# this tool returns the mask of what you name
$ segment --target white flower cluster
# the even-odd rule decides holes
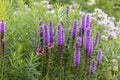
[[[100,9],[96,8],[98,9],[94,9],[96,10],[92,13],[92,18],[95,23],[96,24],[101,25],[103,28],[103,32],[104,34],[100,37],[105,40],[107,41],[110,37],[111,38],[116,39],[118,34],[120,33],[120,26],[116,26],[115,23],[115,18],[114,17],[110,17],[104,12]]]

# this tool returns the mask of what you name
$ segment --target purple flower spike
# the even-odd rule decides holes
[[[0,24],[0,32],[1,34],[5,32],[6,31],[5,27],[5,23],[2,19],[2,22]]]
[[[66,9],[66,12],[67,18],[70,10],[70,9],[68,6]]]
[[[85,21],[86,15],[84,13],[82,16],[80,28],[80,36],[84,35],[85,28],[86,26],[86,21],[85,23],[86,19]]]
[[[56,32],[56,41],[57,45],[63,45],[65,40],[65,37],[64,30],[61,24],[59,22]]]
[[[78,67],[80,63],[80,47],[82,42],[82,38],[80,37],[78,37],[76,43],[76,47],[74,53],[74,60],[75,72],[75,76],[77,79],[78,75]]]
[[[86,20],[86,28],[91,27],[90,16],[91,15],[87,15]]]
[[[99,40],[98,37],[99,37],[99,33],[96,33],[96,36],[94,42],[94,48],[96,46]]]
[[[73,41],[77,33],[78,24],[77,20],[74,20],[74,22],[72,30],[72,33]]]
[[[87,51],[88,51],[88,49],[91,37],[91,32],[90,28],[87,28],[84,36],[84,50]]]
[[[84,48],[86,59],[87,62],[90,56],[91,53],[92,55],[93,50],[92,41],[91,32],[91,28],[89,27],[88,29],[87,27],[85,32],[84,39]]]
[[[80,46],[82,41],[81,37],[79,37],[77,38],[76,47],[74,53],[74,66],[77,67],[78,67],[78,66],[80,63]]]
[[[90,37],[89,46],[88,52],[89,56],[90,58],[93,52],[93,46],[92,37]]]
[[[68,17],[70,9],[68,6],[66,9],[66,21],[67,25],[69,25],[68,22]]]
[[[6,31],[5,27],[5,23],[2,19],[2,22],[0,24],[0,29],[1,37],[1,41],[2,53],[2,60],[4,60],[4,48],[5,44],[3,43],[5,43],[4,38],[4,32]]]
[[[50,44],[50,40],[49,29],[47,25],[44,26],[43,34],[43,38],[45,46],[45,47],[49,47],[47,46]]]
[[[102,58],[102,52],[99,48],[97,56],[98,65],[100,65]]]
[[[53,43],[54,34],[54,30],[52,26],[52,21],[50,21],[49,26],[50,39],[50,43]]]
[[[94,71],[95,73],[96,68],[96,64],[94,60],[93,59],[92,64],[90,68],[90,75],[93,75]]]

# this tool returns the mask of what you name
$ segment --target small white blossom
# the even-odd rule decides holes
[[[38,6],[38,2],[34,2],[34,4],[33,2],[34,6]]]
[[[118,60],[114,59],[112,59],[113,64],[114,63],[118,63]]]

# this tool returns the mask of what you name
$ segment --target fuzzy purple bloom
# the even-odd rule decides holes
[[[96,36],[94,42],[94,48],[96,46],[99,40],[98,37],[99,37],[99,33],[96,33]]]
[[[2,19],[2,22],[0,24],[0,29],[1,37],[1,41],[2,53],[2,60],[4,60],[4,48],[5,44],[3,43],[5,43],[4,38],[4,32],[6,31],[5,27],[5,23]]]
[[[5,32],[6,31],[5,27],[5,23],[2,19],[2,22],[0,24],[0,32],[1,34]]]
[[[93,46],[92,37],[90,37],[88,48],[88,53],[90,58],[93,52]]]
[[[92,64],[90,68],[90,75],[93,75],[94,71],[95,73],[96,68],[96,64],[94,60],[93,59]]]
[[[86,28],[85,34],[84,37],[84,50],[88,52],[89,48],[89,44],[91,39],[91,29],[90,28]]]
[[[70,10],[70,9],[68,6],[66,9],[66,12],[67,18]]]
[[[82,42],[82,41],[81,37],[79,37],[77,38],[76,47],[74,53],[74,66],[77,67],[80,63],[80,46]]]
[[[46,46],[47,48],[50,43],[50,38],[49,29],[47,25],[45,25],[43,31],[43,38],[45,46],[45,48]]]
[[[61,24],[59,22],[56,32],[56,41],[57,45],[63,45],[65,40],[65,37],[64,30]]]
[[[68,6],[66,9],[66,21],[67,25],[69,25],[68,22],[68,17],[70,9]]]
[[[91,24],[90,15],[86,15],[86,28],[91,27]]]
[[[77,33],[78,24],[77,20],[74,20],[73,26],[72,29],[72,33],[73,41]]]
[[[87,14],[86,21],[86,27],[84,29],[84,48],[86,60],[87,62],[88,60],[91,55],[93,51],[93,47],[92,43],[93,45],[92,40],[92,29],[90,20],[90,16],[88,15]]]
[[[49,29],[50,39],[50,43],[53,43],[54,35],[54,30],[52,26],[52,21],[50,21],[49,25]]]
[[[58,57],[59,61],[59,66],[62,67],[62,47],[64,43],[65,39],[64,29],[63,28],[61,23],[59,23],[56,31],[56,43],[58,46],[58,55],[59,53]]]
[[[86,19],[85,21],[86,17],[86,15],[84,13],[82,16],[80,28],[80,35],[79,33],[80,36],[84,35],[85,28],[86,26],[86,21],[85,23]]]
[[[100,49],[98,50],[97,59],[98,65],[100,65],[102,58],[102,51]]]

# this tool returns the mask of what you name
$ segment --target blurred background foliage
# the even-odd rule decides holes
[[[101,9],[112,17],[115,17],[117,21],[118,19],[119,21],[120,15],[119,16],[120,10],[120,0],[48,0],[50,2],[50,4],[60,3],[60,4],[64,5],[68,4],[67,5],[75,4],[76,3],[81,6],[82,11],[87,12],[93,12],[95,8],[100,8]],[[24,0],[25,4],[28,4],[28,6],[31,2],[31,0]],[[15,0],[9,0],[11,1],[17,4],[17,1]],[[42,0],[33,0],[34,1],[42,1]],[[43,0],[44,1],[48,1],[47,0]]]
[[[60,3],[64,5],[65,4],[72,4],[77,3],[82,7],[82,11],[89,12],[93,12],[95,8],[99,8],[103,10],[105,12],[111,16],[115,17],[117,21],[118,20],[120,19],[120,14],[119,16],[120,10],[120,0],[49,0],[53,5],[55,2]]]

